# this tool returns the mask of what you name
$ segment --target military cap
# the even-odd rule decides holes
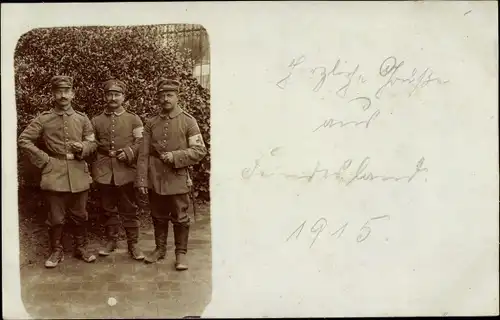
[[[72,88],[73,86],[73,78],[68,76],[64,76],[56,75],[51,78],[51,84],[52,88]]]
[[[170,78],[163,78],[158,82],[157,87],[158,92],[165,91],[179,91],[180,83],[180,82],[174,79]]]
[[[115,79],[112,79],[105,82],[104,83],[104,91],[115,91],[123,93],[125,93],[126,89],[126,87],[125,83],[119,80]]]

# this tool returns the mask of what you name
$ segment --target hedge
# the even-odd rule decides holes
[[[15,52],[15,72],[16,102],[18,121],[17,125],[18,136],[35,116],[51,107],[50,78],[56,74],[73,76],[75,89],[74,108],[86,113],[90,118],[103,111],[104,106],[102,82],[112,78],[122,79],[127,85],[125,107],[140,116],[143,121],[157,112],[158,108],[155,104],[155,86],[160,77],[175,76],[181,83],[180,103],[184,109],[196,118],[209,152],[202,162],[190,168],[194,184],[193,194],[197,200],[209,201],[210,149],[210,91],[202,87],[192,73],[193,62],[187,52],[178,50],[180,41],[166,31],[164,26],[139,26],[137,27],[74,27],[34,29],[20,37]],[[41,207],[39,188],[40,173],[18,149],[18,179],[20,191],[20,203],[24,204],[24,198],[35,202],[35,207]],[[95,194],[91,193],[91,203],[95,203]]]

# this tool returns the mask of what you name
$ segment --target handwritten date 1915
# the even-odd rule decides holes
[[[356,242],[360,243],[364,241],[368,238],[372,231],[370,226],[370,222],[375,220],[386,219],[390,219],[390,215],[384,215],[382,216],[372,217],[358,230],[359,232],[356,238]],[[313,224],[309,231],[313,235],[313,239],[310,245],[310,249],[312,247],[321,233],[325,230],[328,225],[327,219],[321,217]],[[288,242],[294,235],[296,240],[297,240],[305,227],[308,220],[304,221],[287,237],[286,242]],[[346,222],[339,228],[330,233],[330,236],[335,236],[340,239],[350,222]]]

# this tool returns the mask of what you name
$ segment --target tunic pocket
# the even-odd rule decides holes
[[[42,171],[41,176],[40,186],[42,190],[66,191],[67,187],[65,177],[67,171],[62,163],[65,161],[54,158],[50,158],[49,163],[44,167]]]
[[[98,159],[92,163],[92,175],[94,179],[96,179],[102,177],[111,172],[111,159],[103,156],[102,157],[98,157]]]
[[[45,175],[49,173],[53,170],[53,162],[52,157],[51,159],[50,157],[48,162],[42,170],[41,175]]]
[[[185,168],[181,168],[179,169],[175,169],[175,174],[181,176],[186,176],[187,174],[187,169]]]

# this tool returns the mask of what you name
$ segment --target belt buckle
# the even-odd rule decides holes
[[[115,157],[116,155],[116,151],[112,150],[109,151],[109,156],[111,157]]]
[[[70,153],[67,153],[66,156],[66,160],[73,160],[74,158],[74,154]]]

